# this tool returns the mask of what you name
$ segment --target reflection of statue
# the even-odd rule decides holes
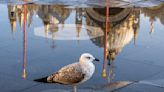
[[[124,46],[128,44],[134,37],[135,40],[138,34],[139,22],[139,10],[128,9],[118,8],[118,11],[117,8],[113,8],[115,9],[112,11],[110,11],[109,18],[109,19],[116,18],[116,19],[109,21],[109,31],[107,37],[107,49],[106,47],[107,55],[107,59],[109,60],[109,64],[112,61],[114,61],[119,52],[120,53]],[[100,18],[104,18],[105,14],[105,9],[91,9],[96,11],[92,12],[95,13],[93,14],[89,13],[86,20],[88,25],[95,26],[100,26],[104,31],[105,29],[105,22],[103,21],[98,21],[102,19],[98,19]],[[91,39],[94,44],[100,47],[104,47],[104,36],[100,37]],[[91,36],[97,34],[95,33],[88,32],[88,35]],[[121,15],[122,13],[124,17],[120,17]],[[124,12],[126,11],[131,11],[129,12]],[[93,12],[98,12],[96,13]],[[111,8],[110,10],[112,10]],[[97,17],[98,16],[100,17]],[[104,32],[105,34],[105,31]]]
[[[148,8],[144,8],[142,9],[142,13],[144,13],[144,15],[149,17],[150,19],[150,33],[153,33],[154,31],[154,20],[155,22],[157,17],[164,26],[164,16],[163,18],[164,14],[164,4],[160,4],[160,5]]]

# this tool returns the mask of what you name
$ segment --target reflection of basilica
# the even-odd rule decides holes
[[[77,24],[75,29],[77,33],[76,34],[77,37],[80,37],[80,33],[82,30],[82,24],[86,24],[85,29],[87,30],[86,34],[90,37],[92,42],[97,46],[102,47],[106,47],[104,51],[106,52],[105,56],[107,57],[108,61],[114,61],[116,57],[127,44],[134,39],[134,45],[136,39],[138,35],[140,19],[140,10],[146,16],[150,17],[151,27],[151,32],[153,32],[153,21],[157,18],[162,22],[160,23],[164,24],[164,20],[163,17],[164,13],[161,11],[164,11],[164,5],[161,5],[151,8],[136,9],[130,8],[110,8],[109,11],[109,27],[107,36],[101,36],[103,35],[98,36],[100,33],[105,34],[105,21],[106,19],[105,8],[79,8],[73,9],[65,8],[65,6],[59,5],[44,5],[29,4],[27,7],[26,19],[29,27],[31,26],[33,17],[36,13],[42,21],[44,26],[44,31],[43,35],[47,38],[47,35],[51,34],[52,38],[55,39],[55,33],[59,31],[59,24],[63,26],[60,26],[60,27],[64,28],[66,19],[72,14],[70,13],[75,13],[73,17],[75,21],[73,23]],[[24,18],[24,10],[23,5],[8,5],[8,13],[12,32],[15,32],[14,31],[16,27],[17,20],[21,29],[23,24]],[[100,29],[88,30],[87,26],[96,27]],[[104,39],[106,37],[107,41],[105,43]],[[112,64],[110,67],[112,68]],[[94,36],[97,35],[98,37]],[[74,11],[76,12],[71,12]]]
[[[110,11],[109,15],[109,27],[107,36],[104,35],[100,37],[91,39],[94,44],[100,47],[104,47],[105,55],[106,55],[108,60],[110,64],[108,72],[108,80],[111,81],[111,80],[114,76],[114,63],[110,61],[114,61],[119,52],[120,53],[124,46],[126,46],[134,37],[134,43],[136,39],[138,34],[139,24],[139,17],[140,11],[136,9],[126,8],[128,9],[118,8],[113,8],[108,10]],[[97,8],[93,9],[86,10],[87,12],[87,25],[98,26],[100,26],[104,32],[105,35],[105,10],[106,9],[95,9]],[[88,29],[88,35],[90,35],[91,36],[96,34],[97,33],[91,32]],[[103,75],[105,78],[106,74],[106,70],[107,69],[103,70]],[[107,42],[105,42],[105,38],[103,37],[107,37]],[[104,44],[105,43],[107,44]],[[105,45],[107,46],[104,46]],[[105,60],[104,61],[105,63]]]
[[[138,33],[139,23],[139,10],[129,9],[118,8],[118,11],[117,8],[114,8],[114,10],[111,9],[109,11],[111,10],[111,12],[109,15],[109,30],[107,38],[108,39],[107,43],[108,59],[110,60],[114,60],[117,54],[121,51],[123,47],[129,43],[133,38],[136,39]],[[95,10],[97,9],[92,9],[96,11],[93,12],[100,12],[98,13],[90,14],[90,13],[88,14],[87,19],[87,24],[89,25],[96,26],[100,26],[105,32],[105,22],[103,21],[98,21],[102,19],[99,19],[104,17],[104,14],[99,13],[106,10],[102,9],[101,11],[101,9]],[[103,47],[104,45],[104,38],[102,35],[102,37],[91,39],[93,43],[100,47]],[[93,32],[89,32],[88,30],[88,35],[91,35],[89,36],[96,34]],[[95,17],[95,16],[99,16],[100,17]],[[122,15],[122,17],[119,16]],[[117,14],[118,12],[118,16]],[[111,14],[111,17],[110,15]]]

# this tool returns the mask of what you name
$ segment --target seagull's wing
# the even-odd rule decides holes
[[[48,77],[47,80],[49,82],[59,83],[64,84],[69,84],[69,85],[78,83],[83,80],[85,75],[82,70],[81,65],[78,63],[74,63],[69,65],[68,65],[62,68],[57,72]]]

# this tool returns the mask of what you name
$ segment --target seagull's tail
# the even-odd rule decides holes
[[[48,76],[38,79],[36,79],[33,81],[45,83],[49,83],[47,80]]]

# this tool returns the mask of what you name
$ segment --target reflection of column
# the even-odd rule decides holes
[[[22,76],[25,80],[26,78],[26,20],[27,14],[26,16],[27,11],[26,8],[27,10],[26,5],[24,5],[24,21],[23,34],[23,75]]]

